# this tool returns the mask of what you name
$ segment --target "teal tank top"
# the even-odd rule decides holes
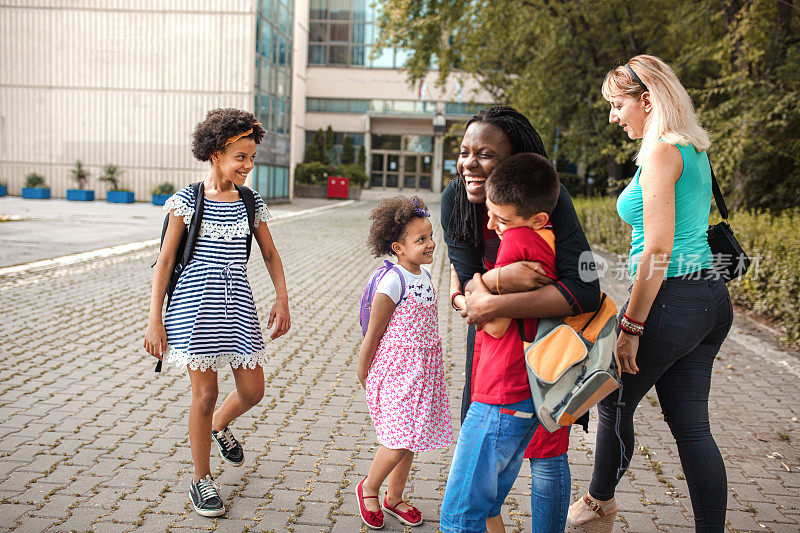
[[[666,277],[682,276],[712,266],[712,256],[707,239],[708,224],[712,194],[710,166],[706,152],[699,152],[691,145],[676,145],[680,152],[683,160],[683,170],[675,186],[675,222],[674,243],[669,266],[666,273]],[[632,226],[631,239],[631,247],[628,259],[628,269],[632,277],[635,275],[644,245],[642,190],[639,181],[641,167],[639,167],[631,181],[618,197],[617,210],[620,217],[628,224]]]

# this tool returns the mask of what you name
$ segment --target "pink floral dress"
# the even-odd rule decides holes
[[[441,339],[438,333],[437,306],[435,296],[430,303],[412,290],[407,290],[404,297],[396,307],[377,349],[366,380],[366,395],[371,417],[380,443],[390,449],[407,449],[416,453],[449,446],[453,443],[453,433],[443,365]]]

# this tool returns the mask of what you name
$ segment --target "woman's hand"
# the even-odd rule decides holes
[[[154,322],[150,321],[148,325],[143,345],[147,352],[159,360],[162,360],[163,354],[167,348],[167,335],[162,321]]]
[[[268,324],[267,328],[270,329],[275,323],[275,329],[269,338],[273,340],[285,334],[291,328],[291,322],[288,303],[288,299],[283,299],[279,298],[274,304],[270,312]]]
[[[454,294],[462,292],[461,284],[454,266],[451,263],[450,268],[450,299],[452,300]]]
[[[538,289],[548,284],[552,284],[554,280],[546,275],[545,271],[539,262],[523,261],[519,261],[502,267],[502,274],[498,273],[500,276],[499,288],[503,294],[514,292],[526,292]]]
[[[639,370],[636,364],[636,359],[639,343],[639,337],[621,331],[618,337],[617,346],[617,354],[620,364],[622,372],[636,374]]]
[[[477,329],[481,329],[485,323],[494,318],[493,300],[494,296],[488,289],[484,283],[480,274],[476,273],[473,278],[472,287],[474,289],[466,294],[466,311],[468,323],[475,324]]]

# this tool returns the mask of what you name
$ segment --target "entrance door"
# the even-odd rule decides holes
[[[371,187],[377,188],[416,191],[417,190],[430,190],[432,185],[432,164],[433,156],[431,143],[428,137],[412,136],[373,135],[373,148],[371,152],[372,161],[370,177]]]

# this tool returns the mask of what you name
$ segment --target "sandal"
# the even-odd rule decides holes
[[[364,499],[372,498],[379,500],[379,496],[363,496],[362,486],[366,478],[366,477],[356,486],[356,494],[359,506],[360,515],[365,524],[370,528],[375,529],[382,529],[384,526],[384,518],[383,513],[380,509],[377,511],[368,510],[364,504]]]
[[[402,523],[409,526],[417,526],[423,523],[421,512],[415,507],[408,502],[404,500],[398,503],[405,503],[411,508],[404,511],[399,511],[396,506],[394,507],[389,505],[387,496],[385,496],[383,503],[383,509],[388,513],[394,516]]]
[[[568,512],[565,532],[604,533],[611,533],[612,531],[618,508],[615,499],[602,505],[591,499],[587,493],[580,499],[571,505]]]

